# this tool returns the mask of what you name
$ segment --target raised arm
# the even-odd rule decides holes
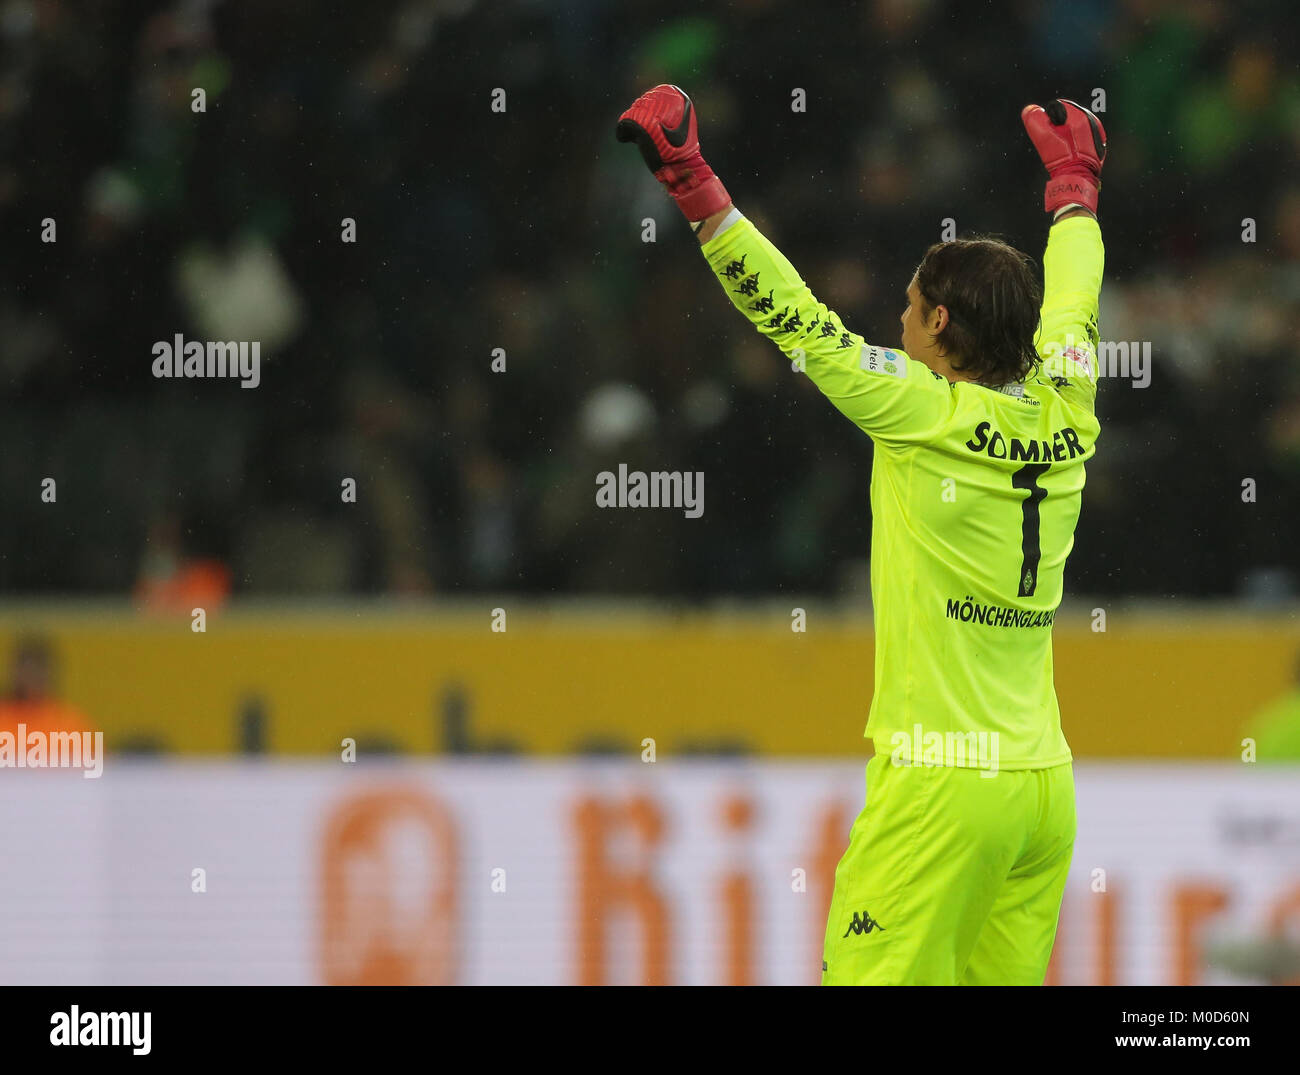
[[[617,129],[618,140],[636,142],[647,165],[679,205],[701,244],[701,249],[732,304],[803,371],[844,415],[872,436],[900,445],[926,440],[951,415],[953,404],[948,382],[899,350],[866,345],[863,337],[846,329],[840,317],[817,299],[790,262],[750,221],[741,215],[699,151],[696,114],[688,96],[676,86],[661,85],[641,96],[620,118]]]
[[[1054,215],[1044,259],[1044,291],[1040,328],[1036,344],[1046,374],[1063,381],[1062,390],[1090,406],[1096,401],[1099,295],[1104,265],[1104,248],[1096,216],[1101,174],[1107,151],[1106,134],[1096,115],[1074,102],[1059,98],[1046,106],[1030,105],[1021,111],[1024,125],[1049,174],[1043,208]]]
[[[1044,258],[1044,292],[1039,333],[1035,342],[1046,374],[1073,382],[1068,388],[1078,387],[1085,396],[1095,397],[1098,372],[1097,353],[1099,345],[1099,295],[1104,265],[1104,248],[1098,221],[1084,209],[1080,214],[1062,218],[1052,225]]]

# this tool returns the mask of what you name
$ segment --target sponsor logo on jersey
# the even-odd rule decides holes
[[[1026,388],[1024,382],[1012,382],[1007,384],[993,388],[992,390],[1011,397],[1024,404],[1032,406],[1040,406],[1040,401],[1026,394]]]
[[[861,352],[860,367],[864,371],[906,378],[906,356],[891,349],[864,345]]]

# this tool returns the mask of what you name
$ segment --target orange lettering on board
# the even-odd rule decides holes
[[[1117,921],[1118,911],[1117,897],[1109,887],[1107,891],[1095,893],[1096,902],[1096,941],[1095,986],[1111,986],[1116,984]]]
[[[1222,887],[1196,883],[1191,883],[1175,887],[1172,897],[1172,910],[1174,943],[1171,985],[1198,985],[1203,960],[1199,938],[1200,928],[1204,922],[1227,906],[1230,897]]]
[[[828,804],[817,823],[812,868],[808,876],[814,943],[809,978],[812,984],[820,984],[822,960],[827,923],[833,892],[836,868],[847,846],[847,834],[851,828],[853,816],[850,807],[841,801]]]
[[[336,806],[326,821],[320,861],[321,913],[319,922],[322,977],[328,985],[444,985],[453,983],[457,970],[456,939],[459,929],[456,895],[458,862],[457,836],[449,810],[429,795],[416,790],[382,790],[349,797]]]
[[[725,926],[726,966],[723,984],[733,986],[755,985],[755,950],[758,938],[755,928],[755,896],[751,877],[739,869],[733,869],[724,874],[720,887],[721,902]],[[722,804],[722,825],[731,832],[746,832],[751,829],[755,811],[754,803],[749,797],[736,795],[727,797]]]
[[[1285,891],[1272,907],[1269,917],[1269,930],[1271,935],[1281,942],[1286,939],[1288,932],[1288,925],[1292,918],[1300,917],[1300,884]],[[1295,986],[1300,985],[1300,975],[1273,983],[1282,985]]]
[[[649,798],[637,797],[620,802],[588,798],[578,801],[573,814],[577,840],[577,980],[580,985],[602,985],[608,982],[609,930],[620,924],[624,911],[639,919],[642,956],[639,980],[643,985],[666,985],[670,982],[669,957],[670,917],[667,901],[651,876],[649,861],[663,839],[665,823],[660,810]],[[640,863],[628,868],[615,863],[611,845],[630,831],[639,837]]]

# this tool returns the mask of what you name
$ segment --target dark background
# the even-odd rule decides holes
[[[1110,148],[1100,207],[1107,252],[1101,338],[1151,342],[1153,383],[1102,382],[1102,433],[1066,584],[1073,593],[1280,599],[1294,594],[1300,485],[1300,371],[1293,353],[1300,318],[1300,98],[1294,9],[1284,2],[748,3],[460,2],[70,4],[10,3],[0,24],[0,589],[11,595],[126,594],[196,562],[219,565],[234,595],[526,593],[703,598],[798,591],[833,596],[865,582],[870,444],[729,307],[672,204],[613,130],[618,114],[651,84],[676,81],[695,98],[704,153],[736,199],[850,327],[874,342],[897,345],[901,295],[917,261],[951,216],[959,234],[996,233],[1038,256],[1046,239],[1042,171],[1017,118],[1025,102],[1104,91]],[[705,471],[705,516],[598,510],[594,475],[623,461],[633,468]],[[174,337],[262,341],[262,385],[153,379],[151,346]],[[358,503],[340,502],[342,478],[358,480]],[[1242,479],[1258,481],[1259,503],[1242,503]],[[44,477],[57,479],[58,503],[41,503]],[[356,219],[357,242],[340,242],[342,218]],[[508,372],[490,372],[493,349],[505,348]],[[42,219],[57,221],[57,243],[41,242]],[[193,87],[206,88],[207,112],[191,111]],[[657,242],[642,243],[643,218],[656,218]],[[791,112],[793,89],[806,90],[807,112]],[[1245,217],[1257,222],[1257,242],[1241,241]],[[506,112],[490,109],[496,87],[506,90]]]

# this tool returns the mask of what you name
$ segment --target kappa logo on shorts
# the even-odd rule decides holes
[[[885,928],[872,918],[869,913],[864,911],[860,913],[855,912],[851,922],[843,936],[848,937],[851,933],[855,935],[869,934],[874,928],[885,932]]]

